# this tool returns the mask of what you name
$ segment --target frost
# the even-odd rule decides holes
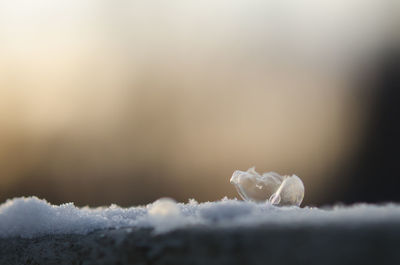
[[[304,186],[300,178],[296,175],[288,176],[282,176],[274,172],[265,173],[261,175],[255,171],[254,167],[245,171],[236,170],[233,174],[230,181],[236,188],[240,196],[247,201],[264,202],[268,201],[272,204],[282,206],[289,206],[291,205],[300,206],[304,196]]]
[[[15,198],[0,205],[0,237],[20,237],[29,238],[57,234],[84,234],[101,229],[115,229],[123,227],[134,228],[151,228],[156,233],[165,233],[173,230],[197,226],[216,229],[223,228],[231,228],[240,229],[245,227],[264,226],[272,227],[311,226],[338,225],[344,227],[350,227],[364,225],[376,222],[400,222],[400,204],[374,205],[361,204],[348,207],[335,207],[328,209],[324,209],[290,206],[277,207],[269,203],[257,203],[249,201],[232,200],[225,198],[219,201],[199,203],[192,199],[189,203],[177,203],[171,199],[162,199],[143,207],[122,208],[115,205],[108,207],[92,208],[86,207],[80,208],[71,203],[59,205],[52,205],[45,201],[34,197],[27,198]]]
[[[177,204],[173,199],[167,198],[161,198],[153,203],[149,208],[148,213],[148,220],[151,225],[155,230],[156,233],[160,233],[169,231],[174,229],[182,225],[182,218],[180,210]]]

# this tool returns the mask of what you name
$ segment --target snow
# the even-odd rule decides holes
[[[126,227],[153,228],[155,233],[163,233],[184,227],[199,226],[213,228],[227,228],[232,227],[241,228],[250,226],[265,225],[276,227],[338,225],[346,227],[351,227],[380,222],[400,222],[400,205],[395,204],[377,205],[360,204],[351,206],[344,206],[322,209],[310,207],[300,208],[296,206],[284,207],[278,207],[268,203],[258,203],[225,198],[219,201],[213,202],[199,203],[192,199],[187,203],[177,203],[171,199],[164,198],[146,206],[123,208],[113,205],[106,207],[94,208],[84,207],[80,208],[71,203],[64,204],[57,206],[35,197],[15,198],[0,205],[0,237],[17,237],[30,238],[47,235],[58,234],[86,234],[95,230]]]
[[[167,232],[185,225],[187,220],[181,215],[180,209],[177,203],[173,200],[169,198],[161,198],[155,202],[149,207],[148,214],[148,221],[151,226],[154,227],[156,233]]]

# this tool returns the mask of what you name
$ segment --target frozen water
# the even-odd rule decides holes
[[[282,206],[289,206],[291,205],[300,206],[304,196],[304,187],[303,183],[299,177],[295,175],[289,176],[282,176],[274,172],[268,172],[261,175],[255,171],[254,167],[245,171],[236,170],[233,174],[230,181],[236,188],[240,196],[247,201],[264,202],[268,201],[272,204]]]
[[[169,231],[179,227],[180,226],[184,225],[182,216],[178,205],[173,199],[167,198],[161,198],[153,203],[149,208],[148,213],[148,221],[151,226],[154,227],[156,233],[160,233]]]
[[[148,228],[153,228],[155,233],[162,233],[181,228],[196,226],[215,228],[240,228],[260,225],[273,227],[308,226],[320,227],[326,225],[338,225],[344,227],[350,227],[364,225],[373,222],[400,222],[400,205],[395,204],[379,205],[373,205],[361,204],[348,207],[336,207],[328,209],[308,208],[310,207],[300,208],[295,206],[285,207],[277,207],[269,203],[258,203],[247,201],[224,199],[214,202],[199,203],[192,199],[187,203],[177,203],[170,199],[161,199],[146,206],[123,208],[114,205],[99,208],[77,207],[72,203],[64,204],[57,206],[35,197],[15,198],[0,205],[0,237],[20,237],[29,238],[54,234],[86,234],[94,230],[125,227]]]

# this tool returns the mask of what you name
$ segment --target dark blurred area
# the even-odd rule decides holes
[[[397,187],[400,185],[400,166],[398,153],[400,149],[400,126],[399,122],[400,112],[400,51],[399,46],[392,46],[384,50],[379,58],[374,63],[364,88],[368,93],[368,90],[373,91],[375,95],[370,104],[370,108],[365,111],[368,113],[363,139],[359,147],[347,165],[346,175],[350,181],[344,190],[344,195],[341,200],[348,203],[360,202],[371,202],[369,203],[400,201],[400,194]]]
[[[294,2],[252,1],[245,3],[238,1],[186,1],[156,2],[71,1],[61,3],[43,0],[32,2],[19,0],[0,2],[0,202],[12,197],[35,195],[57,204],[71,201],[79,205],[99,206],[114,203],[124,206],[146,204],[166,195],[182,202],[192,198],[203,202],[239,196],[229,181],[234,169],[246,170],[254,165],[258,171],[274,171],[284,174],[297,174],[304,182],[306,191],[303,205],[320,205],[337,203],[400,201],[398,151],[400,147],[398,136],[400,59],[399,30],[399,5],[396,0],[373,0],[327,1],[306,0]]]

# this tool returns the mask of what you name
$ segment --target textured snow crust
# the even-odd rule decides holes
[[[259,203],[227,199],[214,202],[199,203],[192,199],[187,203],[177,203],[171,199],[165,198],[144,206],[123,208],[113,205],[106,207],[93,208],[85,207],[77,207],[72,203],[53,205],[36,197],[11,199],[0,205],[0,237],[17,237],[30,238],[47,235],[58,234],[86,234],[95,230],[126,227],[147,228],[153,228],[155,233],[162,233],[181,228],[197,226],[213,228],[227,228],[231,227],[240,228],[251,226],[266,225],[274,227],[281,226],[310,226],[339,225],[345,227],[350,227],[379,222],[400,222],[400,205],[395,204],[377,205],[360,204],[347,207],[343,206],[324,209],[306,207],[300,208],[295,206],[287,207],[277,207],[268,202],[264,203]]]

